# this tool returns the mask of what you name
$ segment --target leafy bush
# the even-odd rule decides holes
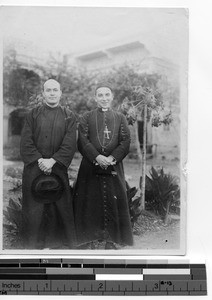
[[[134,227],[135,223],[138,219],[141,213],[140,204],[140,197],[135,196],[138,190],[136,187],[131,188],[127,182],[126,181],[127,191],[128,203],[129,207],[131,222],[132,228]],[[135,198],[135,199],[132,198],[136,197]]]
[[[21,198],[13,199],[12,198],[9,200],[9,204],[7,207],[3,212],[6,222],[3,223],[3,226],[9,236],[11,246],[15,246],[16,247],[21,244],[21,240],[22,240],[21,236],[22,228],[22,206],[21,202],[22,200]]]
[[[4,174],[7,176],[14,178],[20,179],[22,178],[23,168],[24,167],[19,167],[9,166],[4,169]]]
[[[165,174],[162,167],[158,172],[152,167],[150,173],[150,177],[146,175],[146,184],[145,195],[146,209],[153,211],[157,214],[164,218],[165,223],[167,222],[168,214],[171,212],[176,212],[180,204],[180,189],[176,177],[170,174]]]
[[[3,153],[4,151],[4,156],[5,156],[7,160],[14,161],[21,161],[22,159],[20,153],[20,147],[8,146],[9,147],[5,147]]]

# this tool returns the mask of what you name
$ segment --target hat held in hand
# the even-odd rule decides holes
[[[55,174],[45,175],[46,174],[41,174],[33,180],[31,190],[32,188],[32,192],[34,200],[38,202],[45,203],[51,203],[57,201],[61,198],[63,191],[64,187],[63,182],[59,176]]]

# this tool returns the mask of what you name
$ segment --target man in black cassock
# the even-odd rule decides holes
[[[113,99],[113,92],[110,84],[106,83],[100,83],[97,87],[95,93],[95,100],[98,106],[95,110],[85,113],[80,120],[78,146],[79,150],[83,156],[75,188],[74,207],[78,246],[81,249],[85,248],[93,249],[100,242],[105,242],[105,249],[116,249],[118,245],[133,245],[133,239],[126,190],[126,186],[122,161],[129,151],[130,141],[130,134],[126,119],[124,115],[111,109],[111,103]]]
[[[71,162],[76,149],[76,120],[74,114],[69,110],[59,105],[60,98],[62,93],[58,82],[52,79],[45,81],[43,93],[44,100],[44,104],[33,109],[27,114],[21,137],[21,155],[24,162],[24,166],[22,188],[23,196],[22,209],[23,221],[22,232],[24,244],[24,248],[36,249],[51,248],[74,248],[76,243],[76,238],[73,213],[73,206],[68,177],[67,170]],[[52,183],[47,182],[49,178],[55,180],[59,179],[60,189],[59,194],[56,189],[51,191],[42,190],[46,183],[51,190]]]

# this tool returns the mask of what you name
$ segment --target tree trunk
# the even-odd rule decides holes
[[[138,121],[136,121],[134,127],[135,125],[135,138],[136,148],[139,164],[140,166],[142,162],[142,154],[139,140],[138,127]]]
[[[142,158],[142,174],[141,191],[141,203],[140,208],[143,210],[145,210],[145,190],[146,172],[146,154],[147,136],[147,106],[145,103],[143,113],[143,141]]]

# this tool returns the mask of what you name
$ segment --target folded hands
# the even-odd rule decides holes
[[[47,175],[51,174],[52,170],[52,168],[56,162],[53,158],[48,159],[40,158],[38,161],[38,165],[41,171],[42,171]]]

